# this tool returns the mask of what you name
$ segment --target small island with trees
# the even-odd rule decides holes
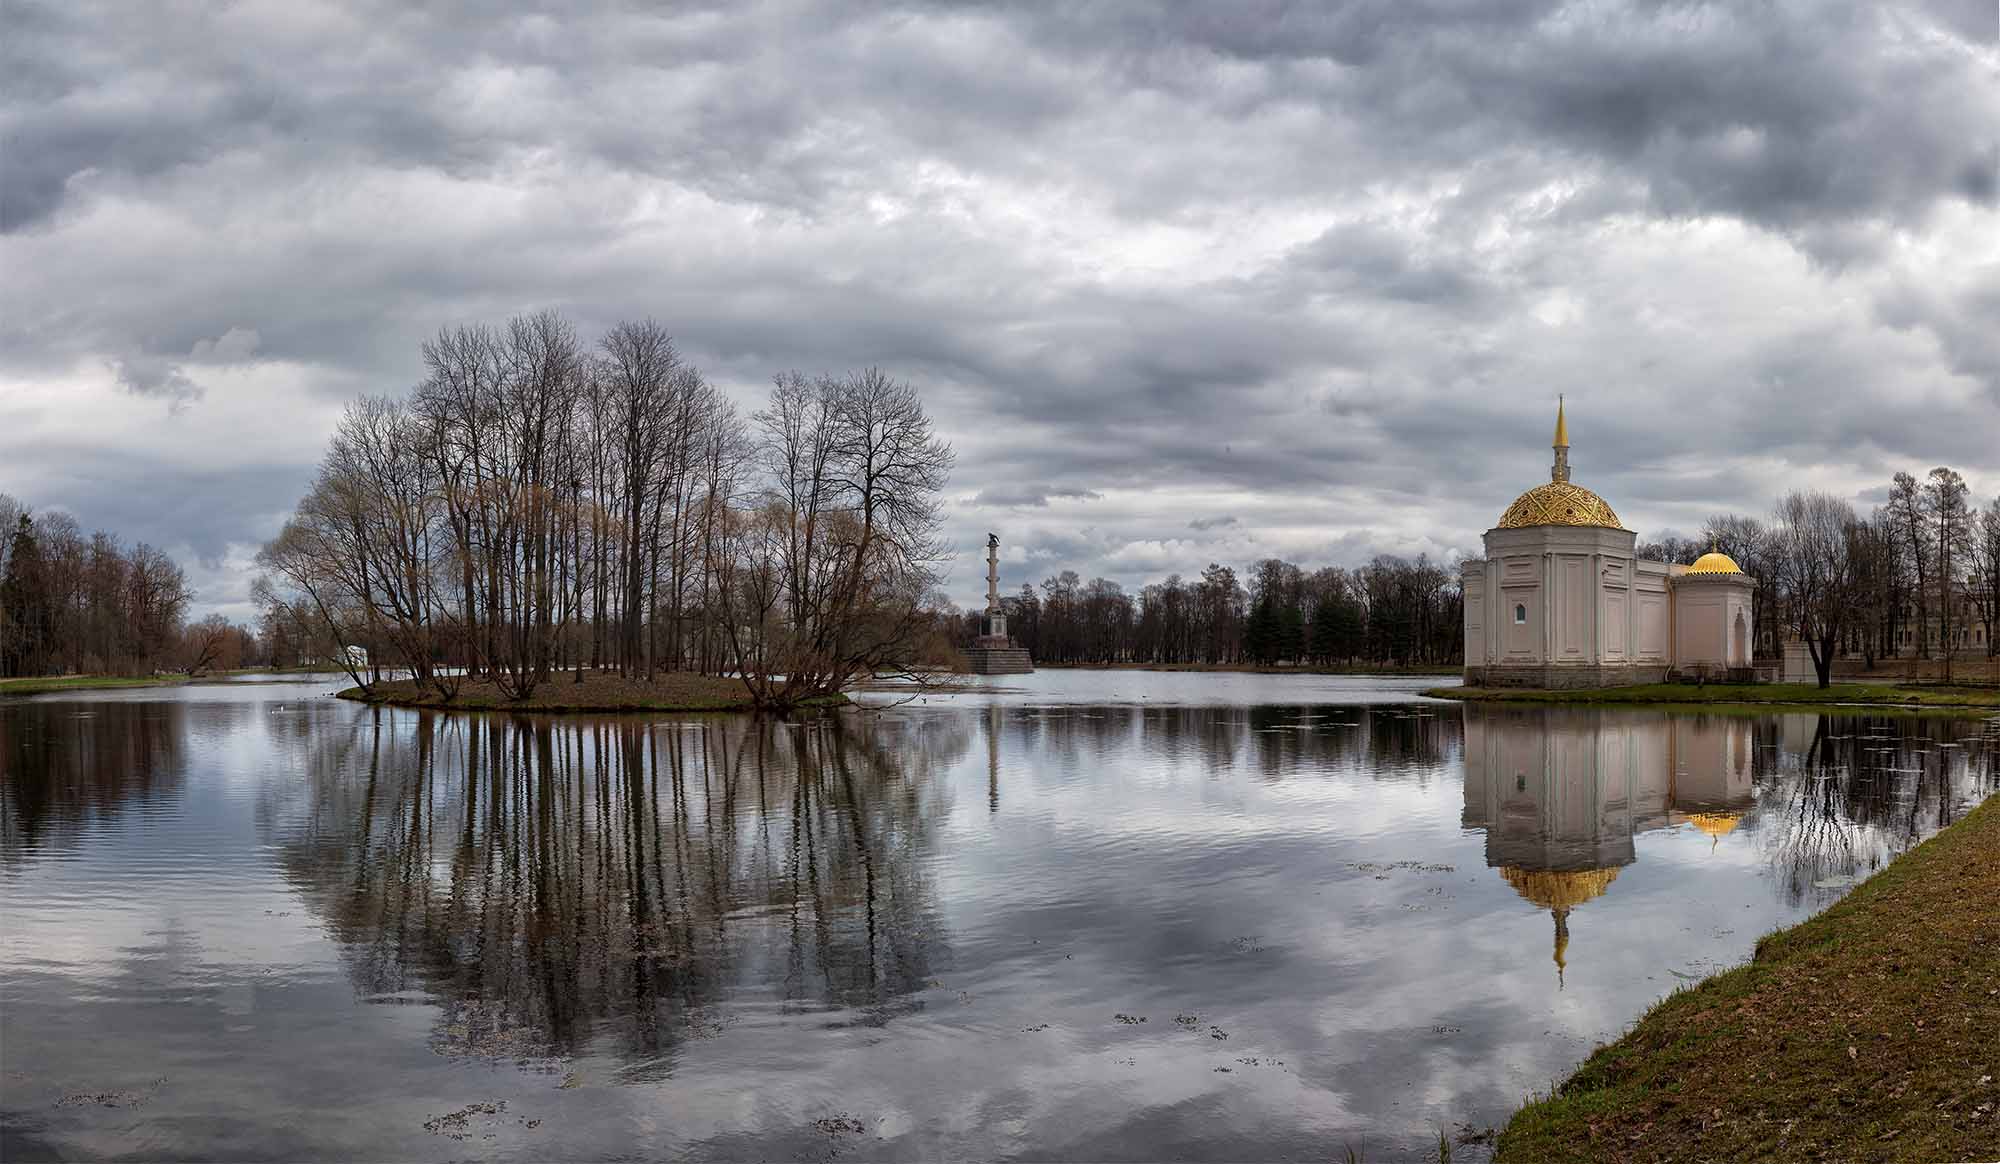
[[[336,651],[355,683],[349,698],[426,706],[542,710],[791,710],[839,700],[857,679],[909,673],[944,639],[939,496],[954,461],[911,386],[872,368],[842,377],[779,374],[764,408],[745,418],[675,348],[665,329],[652,321],[619,323],[591,347],[555,312],[539,312],[506,323],[446,328],[422,348],[428,377],[406,396],[366,396],[347,408],[309,492],[258,561],[269,572],[259,596],[307,632],[337,644],[368,643],[367,663]],[[409,673],[402,680],[382,677],[385,661]]]

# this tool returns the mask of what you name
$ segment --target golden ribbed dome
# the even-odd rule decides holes
[[[1505,511],[1496,528],[1509,529],[1549,525],[1623,529],[1615,512],[1600,496],[1582,487],[1561,479],[1540,485],[1520,495]]]
[[[1499,870],[1502,877],[1525,899],[1541,908],[1556,910],[1567,910],[1602,895],[1620,871],[1616,868],[1573,871],[1537,871],[1507,865]]]
[[[1740,574],[1744,572],[1731,557],[1718,551],[1712,551],[1698,558],[1687,570],[1687,574]]]

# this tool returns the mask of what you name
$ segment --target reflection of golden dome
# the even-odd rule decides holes
[[[1508,529],[1547,525],[1622,528],[1616,514],[1606,502],[1592,491],[1566,481],[1552,481],[1522,493],[1505,511],[1496,528]]]
[[[1553,955],[1560,988],[1566,968],[1566,953],[1569,939],[1567,917],[1571,909],[1603,894],[1618,874],[1617,867],[1574,871],[1529,870],[1518,866],[1504,866],[1498,871],[1521,897],[1538,907],[1550,910],[1555,925]]]
[[[1730,556],[1718,551],[1712,551],[1701,556],[1686,570],[1686,574],[1740,574],[1744,572]]]
[[[1713,813],[1707,811],[1687,814],[1687,821],[1697,829],[1713,838],[1719,838],[1733,831],[1741,822],[1741,814],[1725,812]]]
[[[1524,899],[1541,908],[1565,911],[1604,894],[1618,873],[1617,867],[1576,871],[1537,871],[1506,865],[1499,870],[1500,874]]]

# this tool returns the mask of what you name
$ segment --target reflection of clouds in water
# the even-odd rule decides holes
[[[1801,780],[1853,835],[1894,839],[1955,813],[1991,773],[1991,751],[1939,758],[1968,728],[1937,721],[1833,721],[1815,752],[1816,719],[1320,703],[1102,705],[1008,697],[903,708],[808,728],[723,717],[676,721],[438,716],[325,703],[306,716],[194,709],[184,731],[201,750],[179,800],[192,809],[251,782],[254,819],[214,856],[262,871],[260,909],[299,910],[262,928],[334,939],[292,948],[280,995],[258,985],[259,1023],[314,982],[348,1090],[449,1095],[451,1108],[507,1097],[528,1116],[560,1118],[564,1151],[766,1157],[867,1149],[901,1155],[1315,1155],[1346,1141],[1389,1156],[1422,1150],[1438,1125],[1493,1122],[1688,975],[1746,956],[1756,935],[1801,916],[1770,863]],[[272,1058],[278,1036],[242,1061],[292,1101],[309,1067]],[[254,949],[215,908],[188,921],[206,949]],[[162,837],[131,828],[114,837],[135,869],[163,859]],[[409,1155],[427,1146],[362,1132],[350,1155]],[[210,1034],[134,1025],[203,1048]],[[188,891],[159,886],[143,903],[152,910]],[[217,995],[216,1013],[240,1009],[241,989]],[[1856,772],[1823,781],[1827,756]],[[1941,771],[1922,787],[1903,768]]]

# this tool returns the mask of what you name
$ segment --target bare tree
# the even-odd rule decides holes
[[[1779,600],[1785,607],[1788,623],[1809,648],[1820,688],[1829,687],[1832,659],[1854,607],[1853,528],[1858,521],[1849,503],[1820,492],[1794,492],[1781,499],[1776,511],[1776,554]]]
[[[1996,629],[2000,629],[2000,494],[1996,496],[1979,515],[1971,541],[1969,557],[1974,573],[1971,589],[1983,627],[1988,659],[2000,654],[2000,641],[1996,641]]]
[[[762,479],[750,506],[725,528],[718,594],[735,668],[758,705],[782,709],[836,693],[857,677],[911,666],[914,645],[932,616],[932,594],[943,557],[938,499],[954,460],[949,446],[935,436],[915,389],[871,368],[841,380],[778,376],[768,408],[754,418],[762,437],[757,461]]]
[[[182,646],[181,668],[190,676],[200,675],[217,666],[225,647],[234,630],[225,616],[213,614],[187,628]]]
[[[1914,621],[1913,642],[1917,658],[1929,657],[1929,580],[1932,575],[1933,552],[1932,527],[1926,517],[1922,487],[1911,473],[1899,472],[1894,475],[1889,499],[1884,508],[1886,518],[1897,534],[1896,543],[1905,568],[1914,581]]]
[[[1949,683],[1952,673],[1958,594],[1959,572],[1970,549],[1973,513],[1967,506],[1968,487],[1962,477],[1951,468],[1940,466],[1932,470],[1923,488],[1922,507],[1932,526],[1931,544],[1934,549],[1938,587],[1939,635],[1943,659],[1943,679]]]

